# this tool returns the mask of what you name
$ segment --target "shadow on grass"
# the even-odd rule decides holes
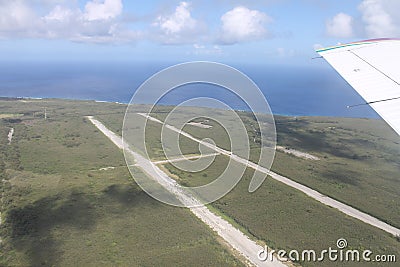
[[[89,201],[84,194],[77,192],[73,192],[65,198],[59,195],[40,199],[32,204],[24,207],[12,209],[8,212],[6,223],[9,227],[10,231],[12,245],[18,250],[27,252],[32,266],[47,265],[54,265],[62,252],[58,249],[59,245],[57,241],[53,239],[51,230],[56,227],[63,227],[67,226],[74,227],[81,229],[90,229],[95,223],[95,219],[96,215]]]
[[[331,135],[319,130],[307,128],[308,122],[302,121],[296,121],[296,123],[278,123],[277,126],[278,138],[278,142],[282,141],[296,147],[309,151],[313,151],[317,152],[326,153],[337,157],[349,159],[358,159],[358,157],[349,146],[345,145],[347,140],[343,139],[337,140],[333,140]]]
[[[138,203],[149,198],[147,194],[143,191],[137,188],[130,186],[114,184],[106,188],[103,192],[103,197],[107,198],[107,200],[112,200],[116,201],[121,204],[125,205],[129,207],[132,207]]]
[[[322,177],[328,178],[330,180],[339,183],[347,184],[356,186],[359,185],[359,180],[357,177],[357,173],[349,170],[335,169],[329,169],[322,173]]]
[[[12,209],[8,211],[5,223],[6,228],[10,237],[9,245],[13,248],[26,254],[31,266],[50,266],[57,265],[63,254],[61,249],[63,240],[68,234],[63,233],[63,229],[68,232],[71,228],[81,231],[83,236],[86,231],[96,230],[96,224],[101,217],[108,213],[122,213],[127,210],[118,206],[121,205],[126,208],[135,207],[137,203],[148,204],[151,199],[142,191],[128,185],[111,185],[101,192],[101,194],[96,196],[90,193],[80,192],[76,190],[68,194],[60,194],[53,196],[43,198],[29,205]],[[55,237],[53,230],[57,230]]]

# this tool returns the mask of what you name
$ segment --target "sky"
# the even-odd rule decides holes
[[[156,62],[181,62],[199,60],[261,64],[265,63],[284,64],[305,64],[313,57],[317,56],[314,51],[317,48],[364,39],[400,36],[400,0],[339,0],[335,1],[321,0],[198,0],[176,1],[159,0],[155,1],[121,0],[0,0],[0,62],[41,61],[56,61],[95,62],[99,61]]]

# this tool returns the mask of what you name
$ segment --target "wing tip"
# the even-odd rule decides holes
[[[319,53],[329,51],[340,48],[347,47],[363,45],[376,43],[390,41],[400,41],[400,38],[377,38],[373,39],[370,39],[352,42],[343,44],[339,44],[337,45],[324,48],[317,49],[316,52]]]

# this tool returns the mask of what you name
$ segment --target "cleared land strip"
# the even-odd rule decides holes
[[[14,128],[11,128],[8,134],[8,140],[9,144],[11,144],[14,132]]]
[[[152,121],[160,123],[169,129],[174,131],[192,140],[210,148],[219,153],[230,157],[234,160],[256,170],[269,175],[274,179],[283,183],[304,193],[314,199],[326,205],[337,209],[345,214],[385,231],[395,236],[400,236],[400,229],[390,225],[370,215],[360,211],[352,207],[327,196],[315,190],[294,181],[288,178],[273,172],[259,165],[233,154],[229,151],[220,148],[210,143],[198,139],[185,132],[182,131],[170,125],[166,125],[161,121],[146,114],[138,113],[140,115],[147,118]]]
[[[198,155],[190,156],[186,156],[178,158],[169,159],[167,160],[153,161],[154,164],[165,164],[173,162],[177,162],[181,161],[197,159],[203,158],[216,156],[220,154],[218,153],[210,153],[212,154]]]
[[[86,117],[118,147],[121,149],[125,148],[135,159],[136,163],[147,175],[155,180],[167,190],[175,195],[182,203],[193,206],[194,205],[199,207],[190,208],[190,210],[193,214],[215,231],[232,247],[247,259],[252,264],[259,266],[286,266],[274,257],[272,262],[270,258],[266,261],[260,261],[257,256],[258,252],[263,248],[255,242],[251,240],[244,234],[225,220],[211,212],[206,206],[200,206],[200,202],[186,191],[182,191],[176,181],[171,178],[156,166],[157,165],[139,154],[129,149],[128,145],[123,142],[122,138],[117,135],[105,127],[102,123],[90,116]]]
[[[303,152],[293,149],[287,148],[280,146],[276,146],[276,149],[285,153],[293,155],[297,157],[309,160],[320,160],[319,158],[315,156],[308,153]]]

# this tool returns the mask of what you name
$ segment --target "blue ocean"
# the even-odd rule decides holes
[[[77,99],[84,99],[128,103],[137,88],[146,80],[157,72],[173,64],[166,63],[32,63],[0,63],[0,96],[7,97],[60,98]],[[369,106],[365,105],[352,108],[346,106],[360,104],[365,102],[337,73],[322,61],[304,66],[236,64],[232,66],[249,76],[258,86],[266,98],[274,114],[301,116],[333,116],[348,117],[377,118],[378,116]],[[195,84],[174,92],[162,99],[162,104],[178,104],[194,95],[201,96],[215,97],[221,99],[230,95],[222,90],[217,90],[210,85],[200,84]],[[236,109],[245,109],[241,103],[232,97],[228,102]]]

